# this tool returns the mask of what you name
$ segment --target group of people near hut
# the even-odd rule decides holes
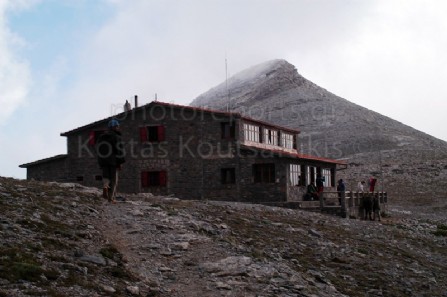
[[[357,188],[357,192],[362,194],[362,198],[360,206],[360,209],[363,209],[364,217],[365,220],[369,219],[371,220],[375,220],[377,215],[379,221],[381,221],[380,207],[379,198],[373,194],[374,192],[377,179],[373,177],[369,177],[367,184],[364,180],[358,182]],[[365,184],[369,191],[365,191]]]
[[[376,178],[372,177],[371,176],[368,180],[368,182],[367,187],[369,188],[369,192],[374,192],[375,187],[377,180]],[[359,181],[357,188],[357,191],[362,193],[365,192],[365,184],[366,184],[364,180],[360,181]]]
[[[357,192],[360,198],[361,196],[360,209],[362,210],[364,219],[375,220],[377,215],[378,221],[381,221],[380,205],[378,196],[374,194],[375,186],[377,182],[377,178],[371,177],[368,181],[367,187],[369,188],[369,191],[365,191],[365,186],[366,182],[363,180],[358,182],[357,188]],[[341,178],[338,182],[337,189],[340,205],[341,203],[341,193],[345,191],[345,187],[344,182]]]
[[[362,217],[366,220],[375,220],[376,216],[380,222],[381,220],[380,205],[378,196],[374,194],[375,186],[378,179],[371,177],[368,181],[368,192],[365,188],[366,182],[364,181],[360,181],[357,186],[357,194],[360,199],[360,209],[362,212]],[[324,180],[317,178],[316,186],[311,182],[307,187],[307,191],[304,196],[304,200],[312,200],[317,201],[319,200],[324,188],[323,185]],[[338,180],[337,190],[339,203],[341,206],[341,201],[342,193],[346,192],[346,187],[343,179]]]

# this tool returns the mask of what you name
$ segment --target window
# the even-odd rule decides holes
[[[254,164],[253,166],[253,170],[254,182],[257,183],[274,183],[275,181],[275,168],[274,164]]]
[[[224,139],[230,140],[235,138],[235,126],[233,122],[223,122],[225,123],[221,123],[221,138]]]
[[[294,147],[294,135],[289,133],[281,132],[281,146],[288,149],[293,149]]]
[[[297,164],[290,164],[289,173],[290,180],[290,184],[293,186],[299,186],[304,185],[303,176],[301,170],[301,165]]]
[[[306,185],[313,184],[317,183],[316,182],[317,174],[317,167],[312,166],[308,166],[307,168],[306,175]]]
[[[105,133],[105,130],[96,130],[94,131],[90,131],[89,136],[89,145],[94,146],[97,142],[100,136]]]
[[[84,180],[83,176],[77,176],[76,179],[76,181],[81,182]]]
[[[235,184],[236,179],[235,178],[235,168],[222,168],[221,171],[221,183],[224,184]]]
[[[102,181],[103,179],[104,178],[100,175],[95,175],[95,180],[98,181]]]
[[[332,187],[332,174],[330,169],[322,169],[322,177],[324,178],[324,182],[323,183],[324,187]]]
[[[154,125],[156,126],[152,126],[140,127],[140,141],[143,142],[148,142],[146,141],[153,142],[160,142],[165,140],[165,127],[161,125]]]
[[[265,128],[264,129],[264,143],[272,145],[278,145],[278,131]]]
[[[166,186],[167,182],[167,176],[166,171],[145,171],[141,173],[141,184],[143,188],[152,187],[162,187]]]
[[[260,142],[260,127],[255,125],[249,124],[244,123],[243,127],[244,129],[244,139],[249,141]]]

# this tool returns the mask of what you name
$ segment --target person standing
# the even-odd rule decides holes
[[[357,196],[360,201],[359,209],[359,213],[363,215],[360,215],[366,220],[368,216],[371,218],[372,202],[368,193],[365,193],[365,181],[359,181],[357,187]]]
[[[365,181],[360,181],[357,186],[357,191],[363,193],[364,191],[364,187]]]
[[[379,199],[378,197],[374,197],[373,200],[372,208],[373,212],[373,219],[375,222],[376,216],[378,217],[378,221],[381,221],[380,204]]]
[[[369,182],[369,190],[370,192],[374,192],[375,187],[377,180],[376,178],[372,177],[370,177]]]
[[[125,161],[124,157],[125,153],[123,147],[120,129],[120,124],[118,120],[113,119],[108,122],[108,130],[99,137],[96,148],[98,159],[98,163],[102,170],[103,184],[103,198],[107,199],[110,202],[115,203],[116,190],[118,182],[118,173]]]
[[[368,220],[373,220],[372,217],[373,203],[372,198],[372,194],[370,193],[366,193],[362,198],[363,201],[364,217],[365,220],[370,219]]]
[[[345,192],[346,189],[345,186],[343,179],[341,179],[338,181],[337,190],[339,203],[341,206],[341,200],[342,192]]]
[[[324,177],[323,177],[319,175],[318,176],[316,180],[316,186],[317,192],[319,196],[323,194],[322,193],[324,190],[324,181],[325,181]]]

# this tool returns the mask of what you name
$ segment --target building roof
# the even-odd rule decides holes
[[[281,130],[293,133],[300,133],[300,131],[296,129],[292,129],[287,127],[283,127],[270,123],[264,121],[258,120],[248,117],[236,112],[228,112],[219,110],[215,110],[206,108],[189,106],[175,104],[157,101],[152,101],[152,102],[136,108],[130,110],[126,113],[130,113],[148,108],[154,105],[165,106],[169,108],[185,109],[186,110],[197,111],[205,113],[210,113],[230,117],[243,119],[243,120]],[[119,114],[100,120],[91,123],[60,134],[62,136],[68,136],[84,130],[98,125],[106,122],[113,118],[125,118],[126,111]]]
[[[61,159],[63,159],[67,158],[67,154],[62,154],[43,159],[20,165],[18,166],[21,168],[26,168],[45,163],[50,162]]]
[[[336,164],[343,165],[347,165],[346,161],[342,160],[337,160],[323,157],[319,157],[305,154],[297,153],[290,152],[278,149],[272,149],[260,148],[252,146],[245,145],[241,145],[241,148],[244,148],[248,150],[265,151],[270,152],[275,155],[297,159],[304,160],[318,161],[320,162]]]
[[[156,102],[154,101],[150,103],[158,103],[158,105],[161,105],[169,107],[178,108],[184,108],[197,111],[211,113],[218,114],[230,117],[240,118],[244,120],[259,124],[280,130],[282,130],[294,133],[300,133],[300,130],[281,126],[271,123],[244,116],[240,113],[236,112],[228,112],[200,107],[187,106],[169,103],[161,102]]]

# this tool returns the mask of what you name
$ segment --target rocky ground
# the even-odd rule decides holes
[[[101,198],[98,190],[77,185],[33,182],[0,178],[0,296],[218,296],[447,296],[447,202],[424,208],[406,206],[388,205],[386,215],[381,222],[345,219],[306,211],[238,203],[181,200],[171,197],[156,197],[148,195],[127,195],[125,201],[109,204]]]

